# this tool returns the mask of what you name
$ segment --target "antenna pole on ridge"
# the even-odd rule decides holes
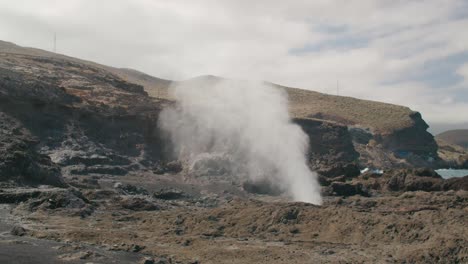
[[[57,37],[56,39],[56,34],[54,31],[54,41],[53,52],[56,53],[56,43]]]

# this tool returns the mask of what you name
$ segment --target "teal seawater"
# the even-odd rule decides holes
[[[444,178],[446,179],[456,177],[460,177],[467,176],[468,174],[468,170],[460,169],[440,169],[435,171]]]

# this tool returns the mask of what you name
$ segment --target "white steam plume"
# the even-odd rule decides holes
[[[289,115],[287,97],[286,93],[282,90],[263,83],[254,82],[225,80],[221,81],[208,78],[200,78],[191,81],[185,82],[171,88],[177,102],[175,106],[166,109],[160,114],[159,124],[161,128],[169,133],[179,159],[192,163],[202,156],[211,155],[218,157],[228,157],[232,175],[241,177],[245,175],[252,180],[266,180],[282,188],[295,200],[317,204],[321,203],[320,189],[317,179],[317,175],[307,167],[306,153],[308,145],[308,137],[298,125],[292,123]]]

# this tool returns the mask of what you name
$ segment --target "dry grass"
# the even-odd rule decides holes
[[[291,113],[296,117],[314,117],[333,120],[342,123],[350,125],[358,124],[359,125],[372,128],[379,132],[391,131],[405,127],[411,126],[413,122],[409,115],[413,112],[408,108],[401,106],[378,102],[358,99],[349,97],[329,95],[316,92],[299,89],[285,87],[289,95]]]
[[[468,129],[461,129],[457,130],[450,130],[437,135],[437,139],[440,139],[448,143],[462,147],[466,149],[468,149]]]

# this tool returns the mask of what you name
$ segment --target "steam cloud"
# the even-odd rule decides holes
[[[295,200],[317,204],[321,203],[320,189],[317,179],[317,175],[308,168],[305,154],[308,146],[308,137],[299,126],[292,123],[289,115],[287,97],[286,93],[282,90],[263,83],[254,82],[225,80],[221,81],[208,78],[201,78],[187,82],[171,87],[171,92],[177,101],[175,106],[164,109],[160,115],[159,124],[161,128],[169,134],[178,158],[192,164],[192,169],[197,160],[208,157],[229,162],[230,175],[255,181],[266,180],[280,187]]]

